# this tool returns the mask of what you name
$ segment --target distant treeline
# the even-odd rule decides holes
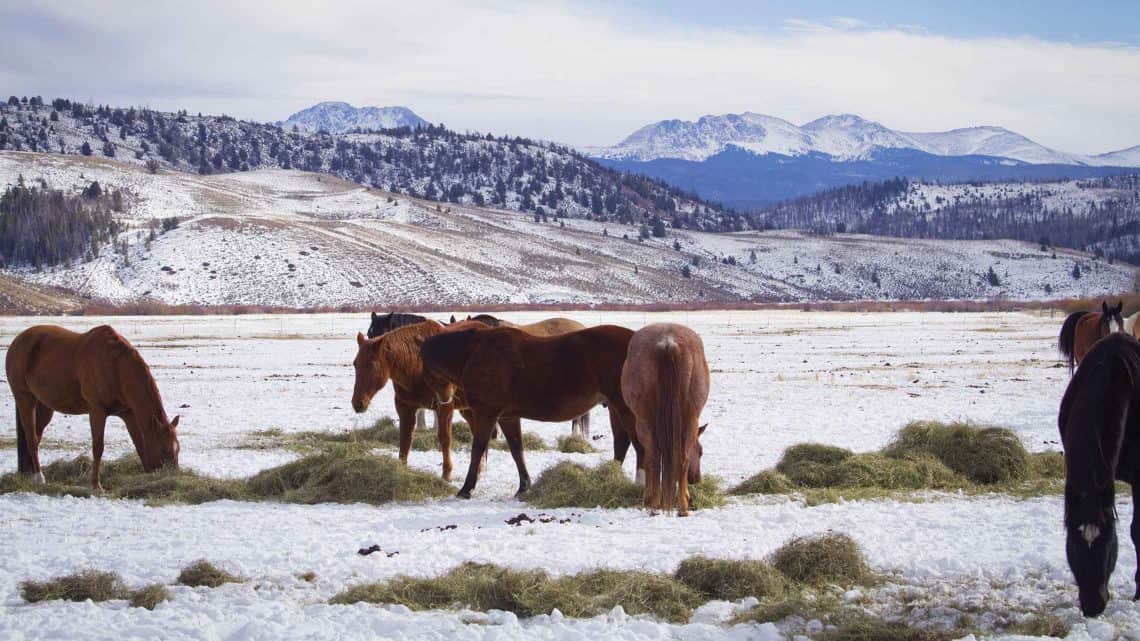
[[[123,209],[123,194],[118,190],[105,191],[97,182],[93,182],[79,194],[70,194],[48,187],[45,183],[29,186],[21,176],[15,185],[8,186],[0,196],[0,267],[25,266],[41,267],[92,259],[98,256],[101,246],[111,242],[122,228],[113,214]]]
[[[236,120],[231,117],[88,105],[66,99],[12,98],[0,105],[0,149],[106,156],[144,162],[152,172],[164,167],[206,174],[267,168],[296,169],[328,173],[361,184],[424,199],[522,211],[539,220],[576,217],[638,225],[663,220],[679,228],[731,231],[748,227],[745,217],[651,178],[627,174],[602,166],[565,146],[523,138],[456,132],[441,125],[336,134],[288,131],[274,125]]]
[[[914,238],[959,239],[995,239],[1006,238],[1087,251],[1140,265],[1140,176],[1132,174],[1078,181],[1078,189],[1117,190],[1114,196],[1089,202],[1076,211],[1070,206],[1051,206],[1048,199],[1056,188],[1056,183],[1031,184],[989,196],[918,202],[907,198],[912,183],[904,178],[841,187],[781,203],[755,214],[758,227],[800,229],[822,234],[855,233]]]

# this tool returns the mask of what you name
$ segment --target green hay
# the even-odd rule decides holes
[[[690,498],[690,509],[708,509],[723,506],[726,501],[722,478],[712,475],[703,475],[700,483],[688,485]]]
[[[802,487],[824,487],[832,485],[834,477],[834,471],[838,464],[854,455],[851,451],[843,448],[815,443],[808,443],[793,446],[785,450],[783,457],[775,469],[783,474],[795,484]]]
[[[795,582],[815,586],[835,584],[845,586],[872,582],[875,577],[857,544],[847,535],[829,533],[812,537],[797,537],[786,543],[774,552],[771,558],[772,565],[789,579]]]
[[[1037,452],[1029,455],[1030,470],[1033,477],[1044,479],[1065,479],[1065,465],[1063,453],[1050,451],[1051,452]]]
[[[94,570],[85,570],[80,572],[51,579],[43,582],[25,581],[20,583],[19,590],[25,601],[32,603],[50,600],[83,601],[89,600],[97,602],[127,598],[128,590],[120,575],[113,572],[102,572]]]
[[[215,588],[228,583],[239,583],[245,580],[225,571],[206,560],[201,559],[182,569],[176,581],[180,584],[192,587],[206,587]]]
[[[567,453],[586,454],[595,453],[598,451],[587,439],[580,435],[565,435],[558,437],[556,449],[560,452]]]
[[[669,577],[636,571],[600,570],[554,579],[542,570],[515,570],[495,565],[467,562],[439,577],[430,579],[399,576],[385,582],[355,586],[333,597],[329,603],[348,604],[360,602],[401,604],[413,610],[468,608],[480,611],[497,610],[510,611],[523,618],[547,613],[556,608],[570,617],[585,617],[606,613],[619,604],[630,614],[652,614],[662,619],[677,622],[687,621],[693,608],[702,601],[696,592]]]
[[[902,429],[894,441],[883,452],[887,457],[902,458],[907,456],[930,455],[941,461],[949,468],[975,483],[990,484],[1023,480],[1030,476],[1029,454],[1013,432],[1005,428],[984,427],[963,423],[911,422]]]
[[[794,491],[794,486],[789,478],[776,470],[763,470],[742,482],[728,491],[729,495],[769,494],[786,494]]]
[[[875,487],[889,489],[915,490],[920,489],[950,489],[962,486],[959,477],[941,462],[933,457],[921,455],[905,458],[889,458],[880,454],[869,453],[854,455],[843,460],[835,466],[833,479],[829,486],[842,488]]]
[[[395,501],[417,501],[448,496],[454,493],[454,487],[433,474],[411,468],[388,456],[375,456],[351,447],[340,447],[260,472],[248,480],[248,487],[255,496],[297,503],[365,503],[377,505]]]
[[[566,507],[591,508],[595,507],[610,508],[635,507],[641,504],[643,489],[626,476],[620,463],[613,461],[605,462],[593,468],[588,468],[580,464],[564,461],[545,470],[526,494],[524,500],[537,507],[547,509]]]
[[[734,601],[749,597],[763,599],[783,595],[788,591],[788,584],[783,575],[770,565],[762,561],[754,560],[736,560],[714,559],[702,556],[696,556],[683,561],[672,576],[678,581],[696,591],[709,600],[713,599]]]
[[[129,596],[129,600],[132,607],[138,607],[153,610],[159,603],[171,600],[171,595],[168,589],[164,585],[158,584],[153,584],[130,592]]]

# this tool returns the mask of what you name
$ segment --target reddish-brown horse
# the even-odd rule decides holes
[[[16,406],[19,472],[43,482],[39,458],[39,446],[43,432],[55,412],[89,415],[92,438],[93,462],[90,480],[94,489],[101,490],[100,470],[104,444],[105,423],[108,416],[116,416],[123,420],[145,470],[154,471],[166,465],[178,466],[179,445],[176,430],[180,417],[168,420],[159,392],[149,368],[137,350],[111,327],[103,325],[81,334],[56,326],[34,326],[17,335],[9,347],[6,358],[6,373]]]
[[[621,395],[621,371],[632,330],[615,326],[598,327],[547,337],[537,337],[515,328],[453,329],[428,338],[420,349],[425,369],[449,384],[435,386],[436,398],[444,403],[451,400],[456,388],[461,389],[469,410],[469,421],[474,437],[468,474],[458,496],[468,499],[477,482],[479,462],[485,452],[496,421],[505,418],[516,419],[510,423],[500,422],[519,473],[519,495],[529,489],[530,481],[523,454],[520,418],[550,422],[564,421],[580,415],[603,400],[608,403],[615,440],[615,458],[622,461],[629,446],[633,418]],[[640,446],[634,442],[640,468],[641,458]]]
[[[658,323],[649,325],[636,332],[631,339],[621,378],[623,397],[636,418],[636,437],[643,450],[646,475],[644,498],[646,506],[652,509],[676,510],[680,516],[687,516],[689,507],[689,484],[700,482],[700,460],[703,452],[699,439],[705,428],[698,425],[700,415],[709,395],[709,371],[701,339],[693,330],[678,324]]]
[[[1077,311],[1069,315],[1064,322],[1058,340],[1059,349],[1066,358],[1071,373],[1096,342],[1114,332],[1123,332],[1125,323],[1121,314],[1123,307],[1122,300],[1117,306],[1110,308],[1104,301],[1100,312]]]

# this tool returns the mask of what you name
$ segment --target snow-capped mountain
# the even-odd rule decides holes
[[[938,156],[993,156],[1033,164],[1078,164],[1101,165],[1117,161],[1140,162],[1140,152],[1135,149],[1089,157],[1053,150],[1007,129],[991,126],[964,128],[941,132],[900,132],[853,114],[829,115],[800,126],[776,117],[748,112],[747,113],[704,116],[696,121],[666,120],[639,129],[616,146],[590,150],[600,158],[645,161],[664,158],[702,161],[733,146],[758,154],[777,154],[792,156],[821,153],[840,161],[868,159],[875,149],[908,149]]]
[[[308,132],[325,131],[331,133],[344,133],[355,129],[368,130],[377,130],[404,127],[414,128],[431,124],[406,107],[398,106],[375,107],[371,106],[357,108],[345,102],[328,102],[319,103],[292,115],[287,119],[276,124],[290,131],[295,127],[300,131]]]
[[[1129,148],[1094,156],[1090,158],[1091,164],[1117,166],[1140,167],[1140,144]]]

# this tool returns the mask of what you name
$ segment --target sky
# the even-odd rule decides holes
[[[0,0],[0,93],[225,114],[258,121],[277,121],[320,100],[342,100],[357,105],[405,105],[429,120],[455,129],[527,136],[580,146],[613,145],[641,126],[658,120],[750,111],[777,116],[801,124],[827,114],[854,113],[902,131],[934,131],[978,125],[1001,125],[1053,148],[1076,153],[1097,153],[1140,145],[1140,2],[975,1],[939,2],[884,0],[877,2],[661,0],[531,2],[463,0],[400,2],[188,2]]]

